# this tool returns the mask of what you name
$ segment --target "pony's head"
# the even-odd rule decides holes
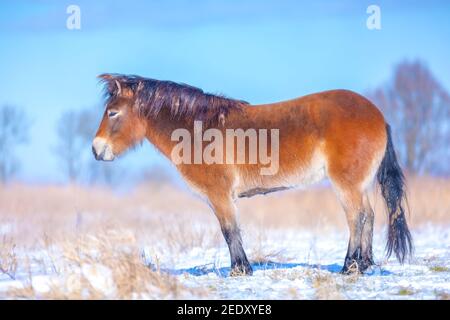
[[[108,74],[99,75],[100,80],[105,83],[105,89],[107,97],[105,111],[92,145],[92,150],[96,160],[111,161],[131,147],[142,141],[145,137],[146,133],[146,122],[143,118],[139,116],[139,112],[135,107],[135,99],[133,90],[122,83],[120,77]]]
[[[126,150],[141,141],[146,135],[148,127],[148,120],[156,118],[164,110],[166,115],[172,120],[191,122],[195,120],[200,120],[210,125],[223,124],[226,117],[231,110],[240,110],[242,106],[248,104],[247,102],[228,98],[220,95],[209,94],[198,88],[189,85],[167,81],[163,81],[131,75],[108,74],[98,76],[105,85],[107,99],[105,111],[103,118],[93,143],[92,150],[97,160],[111,161]]]

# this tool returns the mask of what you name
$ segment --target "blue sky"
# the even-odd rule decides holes
[[[262,0],[232,1],[79,1],[69,1],[0,1],[0,104],[8,103],[23,107],[32,119],[29,143],[18,150],[21,165],[20,178],[29,181],[62,181],[63,177],[54,150],[57,140],[55,129],[58,117],[67,109],[97,108],[100,116],[101,88],[97,83],[96,75],[105,72],[128,73],[183,82],[198,86],[207,91],[221,93],[255,103],[277,101],[331,88],[344,88],[363,93],[387,80],[394,65],[406,58],[419,58],[425,61],[446,89],[450,89],[450,1],[266,1]],[[166,162],[146,143],[142,148],[131,152],[120,161],[137,172],[152,165]],[[72,3],[81,8],[81,30],[67,30],[66,25],[66,7]],[[381,30],[366,29],[367,7],[373,3],[381,7]]]

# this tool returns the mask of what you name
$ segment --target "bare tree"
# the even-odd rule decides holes
[[[408,171],[416,173],[448,173],[449,151],[448,152],[449,134],[450,99],[448,94],[424,63],[420,61],[406,61],[396,65],[391,81],[369,94],[372,99],[383,111],[388,121],[394,129],[393,131],[401,161]]]
[[[18,161],[14,155],[14,151],[17,146],[25,142],[28,136],[28,128],[29,122],[23,110],[13,106],[5,105],[0,108],[0,183],[4,184],[11,178],[18,168]]]
[[[83,143],[79,136],[79,121],[77,112],[71,110],[63,113],[60,118],[57,125],[57,133],[59,141],[55,149],[55,152],[62,161],[62,165],[66,175],[70,182],[74,182],[78,179],[80,172],[81,158]]]

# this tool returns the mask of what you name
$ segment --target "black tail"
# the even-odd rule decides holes
[[[384,157],[377,173],[377,180],[380,185],[382,194],[385,201],[388,213],[388,219],[389,223],[388,236],[386,248],[387,258],[394,252],[399,262],[403,263],[406,257],[412,254],[413,249],[412,238],[406,222],[405,211],[403,206],[406,201],[405,194],[405,178],[399,165],[397,159],[392,141],[390,125],[386,125],[387,137],[387,145]]]

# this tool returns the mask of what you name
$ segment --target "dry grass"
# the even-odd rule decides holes
[[[342,300],[343,298],[340,285],[337,282],[334,276],[330,274],[326,274],[322,272],[318,272],[313,276],[312,283],[313,281],[313,286],[316,290],[316,299],[321,300]]]
[[[15,279],[15,275],[17,270],[17,258],[15,250],[16,246],[12,238],[10,237],[4,236],[1,243],[0,248],[0,273],[7,275],[10,279]]]
[[[288,260],[286,256],[282,253],[284,252],[279,250],[274,250],[268,251],[263,248],[265,247],[258,246],[257,249],[252,251],[252,255],[248,259],[252,262],[251,263],[261,264],[265,264],[270,263],[275,261],[279,263],[280,263],[284,262]]]
[[[154,185],[150,184],[139,188],[127,194],[117,194],[108,189],[94,188],[87,189],[75,186],[36,186],[22,185],[0,186],[0,220],[3,228],[11,225],[13,230],[9,230],[8,234],[20,234],[20,239],[35,242],[34,235],[49,234],[55,236],[77,231],[86,232],[100,227],[107,228],[119,227],[132,229],[139,233],[152,225],[158,226],[158,230],[171,233],[177,238],[179,234],[185,235],[194,232],[189,224],[167,225],[167,216],[176,220],[201,221],[217,228],[217,221],[207,205],[187,191],[170,185]],[[331,187],[316,187],[305,190],[286,191],[266,196],[258,196],[248,199],[241,199],[237,202],[241,223],[255,225],[260,228],[271,227],[288,228],[314,228],[326,226],[346,228],[345,215]],[[413,227],[428,223],[450,224],[450,180],[426,178],[410,178],[408,182],[409,206],[411,210],[410,223]],[[371,194],[371,201],[376,213],[376,222],[379,227],[385,224],[384,203],[375,189]],[[198,243],[190,243],[188,238],[185,246],[198,245]],[[198,236],[195,241],[201,238],[202,231],[198,231]]]
[[[189,248],[216,245],[221,240],[219,230],[203,230],[192,222],[201,219],[202,203],[194,201],[190,195],[182,192],[175,193],[176,201],[167,201],[166,195],[174,192],[172,188],[151,186],[142,187],[132,194],[120,195],[105,189],[86,189],[79,187],[13,185],[0,189],[0,232],[5,234],[0,251],[0,273],[17,282],[6,296],[10,298],[55,299],[135,299],[168,298],[173,299],[195,297],[200,298],[205,294],[201,291],[188,288],[180,284],[176,277],[158,270],[158,255],[165,253],[175,258]],[[142,243],[149,245],[152,265],[151,269],[147,256],[143,258]],[[180,216],[170,209],[170,203],[176,203],[175,208],[185,205],[184,215]],[[17,268],[21,270],[21,277],[15,277]],[[213,218],[205,214],[213,222]]]
[[[169,299],[188,298],[193,296],[202,297],[206,292],[196,289],[188,288],[180,284],[176,277],[147,265],[132,234],[120,230],[112,232],[103,232],[95,235],[84,235],[77,239],[57,239],[57,250],[52,250],[52,246],[41,248],[45,250],[46,256],[37,260],[27,256],[28,264],[31,259],[35,270],[37,265],[43,270],[52,270],[48,272],[43,272],[47,277],[40,282],[31,279],[31,270],[28,278],[21,280],[21,286],[9,290],[8,298],[45,299],[159,299],[164,298]]]
[[[308,189],[282,192],[267,196],[263,196],[240,200],[238,205],[244,221],[256,221],[263,226],[286,227],[295,227],[316,228],[319,224],[320,228],[327,225],[339,228],[346,228],[345,215],[333,190],[328,187],[315,187]],[[410,212],[409,221],[413,228],[427,223],[450,224],[450,180],[435,178],[421,177],[423,178],[409,178],[407,182],[408,186],[407,193]],[[370,201],[376,214],[376,222],[377,228],[386,224],[386,218],[383,200],[375,187],[370,193]]]
[[[430,267],[430,270],[434,272],[449,272],[450,270],[450,268],[443,266],[434,266]]]
[[[8,293],[8,297],[28,298],[71,299],[163,298],[203,297],[206,293],[183,286],[174,276],[158,271],[158,259],[163,255],[176,259],[193,248],[219,248],[225,245],[216,220],[208,206],[185,190],[169,185],[144,185],[126,194],[119,194],[107,189],[72,186],[34,186],[17,184],[0,187],[0,272],[11,280],[17,278],[17,271],[21,269],[20,284]],[[305,228],[323,232],[324,228],[346,228],[345,216],[332,190],[326,187],[316,187],[302,191],[292,191],[237,201],[243,229],[259,237],[259,246],[254,247],[249,258],[254,262],[265,263],[272,261],[280,262],[287,258],[282,251],[267,251],[262,244],[266,241],[263,230],[267,228]],[[413,228],[427,223],[450,224],[450,180],[426,178],[412,178],[408,180],[409,190],[409,205],[412,213],[410,219]],[[341,287],[334,277],[319,273],[309,275],[319,299],[339,299]],[[384,204],[374,190],[372,197],[378,227],[385,224]],[[43,284],[23,274],[32,269],[47,277]],[[148,267],[148,257],[142,257],[142,243],[148,250],[153,268]],[[27,255],[23,252],[42,252],[36,256]],[[275,270],[270,277],[278,276]]]
[[[414,292],[413,290],[409,288],[404,287],[400,289],[399,289],[397,294],[401,296],[410,296],[415,294],[415,290]]]

